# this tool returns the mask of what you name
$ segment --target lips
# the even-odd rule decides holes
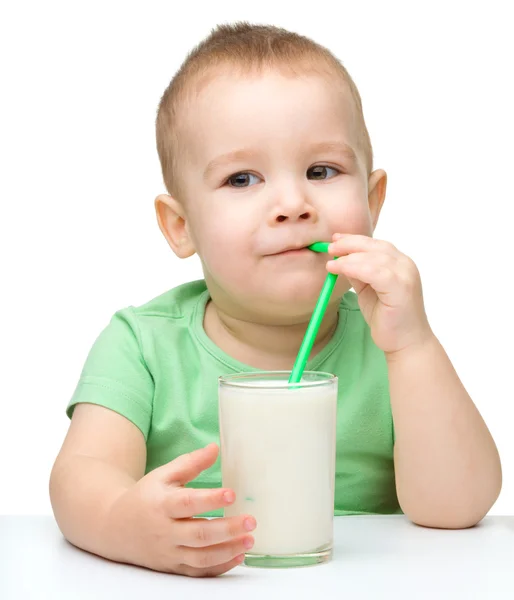
[[[307,245],[302,245],[300,246],[293,246],[287,247],[283,250],[280,252],[282,253],[290,251],[293,251],[305,249],[307,248]]]
[[[310,252],[307,246],[291,246],[274,253],[270,254],[271,256],[282,255],[289,255],[302,254]]]

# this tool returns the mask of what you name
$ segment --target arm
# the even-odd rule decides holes
[[[411,520],[421,525],[445,528],[459,528],[472,526],[482,519],[494,503],[500,493],[502,477],[500,460],[496,446],[477,409],[466,391],[439,341],[433,335],[424,343],[386,354],[389,375],[391,402],[396,435],[394,458],[398,498],[403,511]]]
[[[352,234],[335,234],[327,252],[338,259],[327,261],[327,271],[346,276],[359,297],[359,305],[375,343],[384,353],[387,361],[392,410],[396,435],[394,455],[397,494],[402,510],[411,520],[421,525],[446,528],[459,528],[473,526],[486,514],[498,496],[501,488],[501,467],[497,448],[483,420],[463,386],[444,350],[430,328],[424,306],[420,274],[414,262],[389,242]]]
[[[236,499],[233,491],[226,488],[202,489],[188,489],[185,485],[214,463],[218,454],[218,445],[212,444],[181,456],[145,475],[146,450],[144,437],[138,428],[122,416],[101,406],[84,403],[76,406],[69,432],[52,471],[50,482],[50,494],[55,516],[63,535],[74,545],[114,561],[134,564],[160,571],[198,577],[222,574],[242,562],[245,551],[253,545],[253,537],[247,533],[256,528],[255,518],[245,514],[217,519],[195,519],[195,515],[229,506]]]
[[[119,551],[112,547],[112,539],[105,534],[106,518],[112,505],[125,491],[144,475],[146,456],[145,440],[140,430],[128,420],[111,410],[92,404],[78,404],[75,409],[68,433],[53,467],[50,479],[50,497],[55,517],[63,534],[72,544],[94,553],[116,560]]]

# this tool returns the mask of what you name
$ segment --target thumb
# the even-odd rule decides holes
[[[182,454],[172,461],[156,469],[158,475],[168,484],[183,485],[193,480],[204,470],[213,465],[217,458],[218,454],[218,447],[216,443],[211,443],[204,447],[190,453]]]

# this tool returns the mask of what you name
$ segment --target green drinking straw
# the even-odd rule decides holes
[[[332,273],[328,273],[322,288],[302,342],[289,379],[289,383],[299,383],[300,381],[317,334],[338,276]],[[315,242],[307,247],[314,252],[325,253],[328,251],[329,242]]]

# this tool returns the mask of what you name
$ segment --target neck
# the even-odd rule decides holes
[[[255,323],[230,315],[210,300],[206,307],[204,322],[204,328],[208,336],[220,349],[240,362],[261,370],[290,370],[293,366],[308,324],[308,318],[299,323],[287,324],[277,324]],[[338,320],[338,304],[331,303],[328,307],[320,327],[309,358],[313,358],[330,340],[336,329]]]

